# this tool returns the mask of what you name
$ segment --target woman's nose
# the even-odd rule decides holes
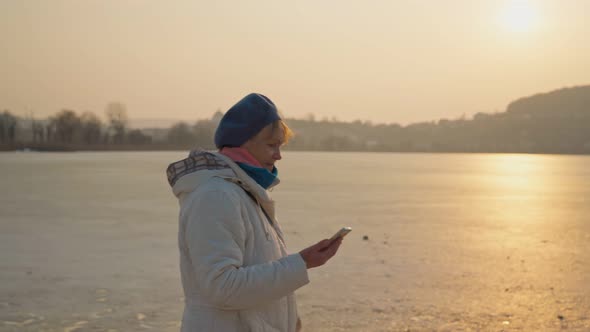
[[[276,149],[273,154],[273,159],[277,160],[281,160],[282,158],[280,149]]]

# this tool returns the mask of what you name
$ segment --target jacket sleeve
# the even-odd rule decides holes
[[[299,252],[271,262],[243,267],[243,252],[246,241],[246,232],[241,213],[239,198],[221,191],[210,191],[202,194],[191,202],[187,215],[185,234],[196,278],[198,278],[199,291],[213,306],[224,309],[245,309],[286,296],[309,282],[306,265]]]

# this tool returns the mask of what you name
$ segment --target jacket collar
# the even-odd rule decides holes
[[[231,182],[233,182],[241,186],[245,190],[254,195],[258,202],[273,219],[275,218],[275,211],[274,202],[267,191],[262,187],[253,179],[238,165],[230,158],[220,153],[214,152],[210,152],[226,163],[232,170],[235,174],[235,176],[219,176]],[[277,177],[268,189],[270,189],[279,184],[280,181]]]
[[[230,158],[218,152],[214,152],[201,150],[195,150],[190,152],[189,156],[184,159],[170,164],[167,169],[167,173],[168,181],[172,188],[173,193],[180,199],[186,194],[194,190],[200,185],[212,177],[219,177],[228,180],[237,184],[252,194],[258,202],[274,220],[275,214],[274,202],[267,191],[254,180],[238,165]],[[280,183],[278,177],[268,189],[270,189]]]

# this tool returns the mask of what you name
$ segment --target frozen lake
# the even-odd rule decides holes
[[[494,154],[424,154],[285,152],[278,166],[281,184],[272,191],[289,248],[295,252],[332,234],[343,225],[354,228],[336,258],[323,267],[310,271],[311,283],[298,291],[300,314],[307,331],[465,331],[470,330],[497,331],[590,331],[590,156]],[[0,331],[177,331],[183,308],[178,266],[177,237],[178,205],[166,181],[165,170],[169,163],[184,158],[187,152],[0,153]]]

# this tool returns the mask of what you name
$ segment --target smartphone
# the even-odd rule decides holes
[[[346,235],[353,230],[352,229],[351,227],[343,227],[330,238],[331,243],[333,241],[341,237],[347,236]]]

